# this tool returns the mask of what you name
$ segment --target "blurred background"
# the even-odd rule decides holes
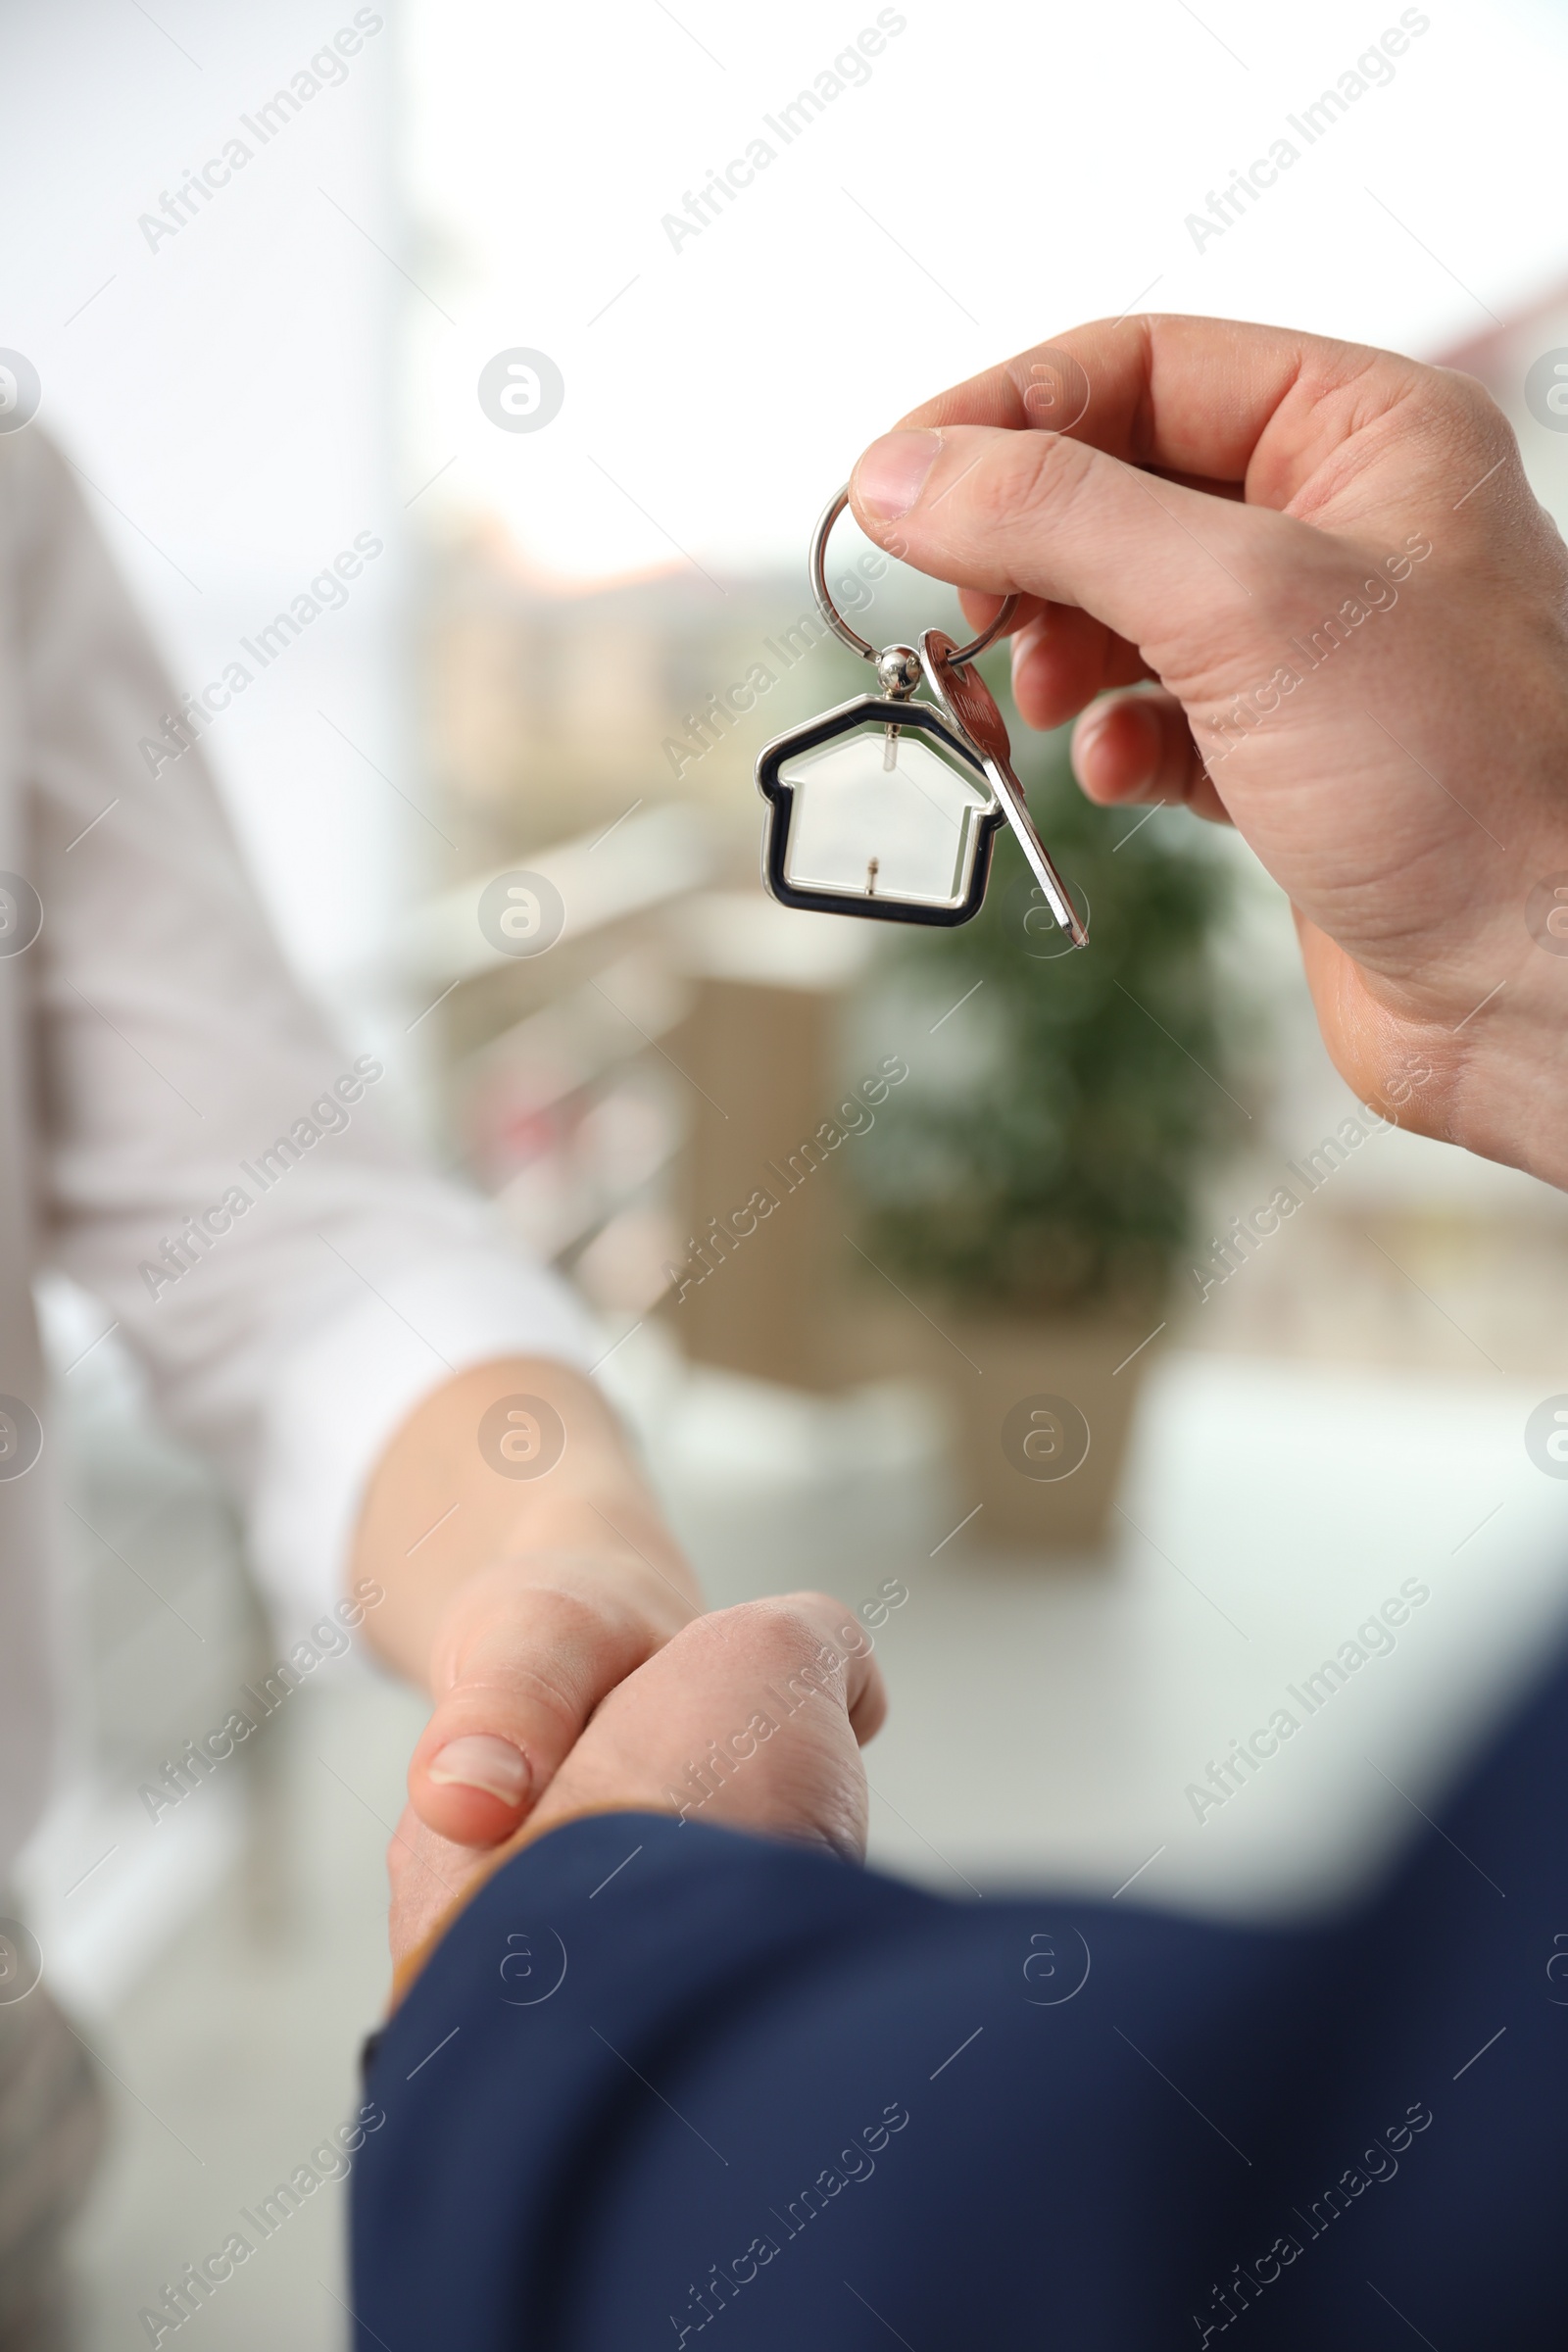
[[[1155,308],[1279,320],[1465,366],[1513,419],[1538,495],[1568,518],[1568,431],[1530,371],[1568,343],[1568,250],[1557,179],[1568,26],[1547,5],[1323,6],[1308,23],[1220,1],[1132,0],[1108,16],[982,0],[964,16],[803,0],[784,22],[713,0],[620,0],[590,15],[465,0],[234,12],[208,0],[89,0],[47,13],[6,2],[0,118],[11,217],[0,335],[39,368],[42,409],[186,693],[364,530],[389,552],[210,729],[206,749],[293,963],[354,1050],[387,1058],[409,1127],[495,1200],[521,1244],[570,1272],[605,1327],[605,1370],[717,1601],[809,1582],[881,1602],[894,1718],[871,1754],[874,1859],[953,1894],[1026,1878],[1234,1915],[1296,1913],[1343,1895],[1409,1826],[1568,1610],[1563,1489],[1525,1450],[1526,1418],[1568,1381],[1568,1210],[1544,1188],[1360,1116],[1316,1043],[1283,899],[1231,839],[1176,817],[1087,809],[1053,741],[1014,741],[1045,836],[1093,910],[1094,952],[1066,962],[1005,846],[980,921],[930,937],[781,910],[760,895],[754,760],[767,738],[869,684],[812,614],[804,563],[811,523],[865,440],[928,392],[1082,318]],[[351,1657],[322,1674],[199,1800],[151,1825],[137,1786],[274,1652],[223,1494],[156,1428],[95,1302],[50,1280],[43,1302],[70,1452],[71,1698],[57,1800],[20,1874],[51,1981],[108,2072],[116,2136],[77,2247],[91,2345],[146,2341],[136,2314],[340,2120],[385,1985],[382,1859],[421,1704]],[[235,2278],[206,2329],[238,2348],[343,2339],[342,2189],[327,2188]],[[1416,1585],[1408,1624],[1238,1803],[1200,1818],[1186,1791],[1389,1596]],[[880,645],[954,617],[951,594],[884,568],[844,524],[828,566],[852,619]],[[1389,24],[1408,38],[1256,206],[1215,233],[1212,196],[1354,68]],[[1042,1392],[1069,1399],[1092,1435],[1083,1466],[1057,1486],[1021,1477],[1002,1442],[1006,1408]],[[519,960],[475,920],[485,887],[519,868],[554,885],[566,912],[558,944]],[[172,197],[237,136],[252,158],[189,219]],[[1250,1249],[1235,1228],[1284,1184],[1300,1208]],[[744,1242],[730,1222],[760,1185],[780,1207]],[[344,26],[362,36],[339,74],[310,64]],[[870,1124],[839,1108],[896,1063]]]

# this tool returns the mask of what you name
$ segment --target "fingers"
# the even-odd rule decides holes
[[[1071,718],[1106,687],[1129,683],[1148,674],[1147,667],[1133,648],[1093,615],[1075,608],[1051,603],[1012,630],[1012,691],[1021,717],[1035,729],[1052,729]]]
[[[421,1822],[411,1806],[407,1806],[386,1850],[391,1895],[389,1941],[395,1966],[429,1939],[487,1871],[490,1857],[443,1838]]]
[[[675,1812],[679,1817],[824,1843],[845,1854],[863,1855],[866,1825],[865,1786],[857,1743],[872,1736],[885,1716],[885,1694],[868,1635],[842,1605],[819,1593],[801,1593],[725,1610],[696,1621],[609,1697],[535,1815],[534,1829],[584,1810],[620,1805]]]
[[[1157,318],[1083,327],[939,396],[863,453],[851,483],[857,519],[889,552],[986,600],[1016,592],[1027,600],[1013,625],[1019,633],[1048,606],[1082,608],[1131,650],[1121,668],[1138,662],[1185,694],[1232,690],[1214,671],[1279,650],[1295,629],[1338,609],[1365,559],[1341,534],[1385,548],[1442,512],[1455,540],[1489,528],[1466,497],[1500,472],[1499,497],[1530,505],[1506,420],[1469,378],[1367,348],[1226,321]],[[1034,708],[1058,713],[1071,683],[1036,655],[1022,675]],[[1079,384],[1072,400],[1038,401],[1042,372],[1054,387]],[[1108,653],[1103,683],[1116,682]]]
[[[613,1578],[577,1571],[566,1561],[551,1583],[537,1581],[537,1571],[503,1566],[466,1586],[442,1630],[431,1670],[438,1702],[410,1761],[409,1791],[417,1816],[441,1837],[464,1845],[488,1845],[509,1836],[524,1820],[608,1690],[642,1664],[680,1620],[671,1612],[663,1622],[624,1570]]]
[[[1150,477],[1134,466],[1061,434],[959,425],[896,431],[871,444],[852,477],[852,502],[863,529],[890,552],[932,575],[995,593],[1024,592],[1053,605],[1080,608],[1131,645],[1160,675],[1200,675],[1219,645],[1253,635],[1274,582],[1317,556],[1320,534],[1300,523]]]
[[[1074,733],[1071,752],[1074,772],[1087,797],[1102,805],[1129,803],[1187,807],[1200,816],[1228,823],[1228,812],[1196,746],[1182,706],[1166,692],[1155,690],[1109,695],[1089,709]]]
[[[1270,326],[1182,316],[1139,316],[1076,327],[938,395],[904,418],[905,425],[977,425],[1013,430],[1050,427],[1062,416],[1072,436],[1128,463],[1201,481],[1246,485],[1249,499],[1283,508],[1332,450],[1378,416],[1440,381],[1437,371],[1380,350]],[[1065,403],[1041,393],[1070,393]]]

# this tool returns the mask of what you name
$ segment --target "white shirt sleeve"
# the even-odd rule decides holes
[[[318,1613],[334,1595],[366,1479],[386,1442],[419,1398],[463,1367],[507,1353],[550,1354],[589,1368],[600,1349],[592,1321],[563,1283],[510,1248],[478,1197],[429,1171],[395,1136],[376,1100],[380,1064],[328,1037],[282,967],[196,745],[169,757],[164,725],[176,703],[59,458],[33,429],[0,443],[0,550],[10,641],[0,721],[11,732],[25,823],[24,865],[44,901],[43,932],[29,957],[41,1124],[33,1163],[43,1250],[103,1302],[148,1372],[162,1414],[222,1465],[248,1511],[256,1569],[284,1614]]]

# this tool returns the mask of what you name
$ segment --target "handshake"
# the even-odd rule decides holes
[[[523,1845],[568,1820],[601,1812],[651,1811],[806,1842],[857,1861],[864,1857],[867,1790],[858,1748],[884,1721],[887,1701],[869,1632],[849,1610],[823,1593],[805,1592],[699,1616],[612,1690],[594,1712],[531,1813],[511,1836],[484,1850],[441,1837],[409,1805],[388,1849],[396,1998],[457,1913]]]

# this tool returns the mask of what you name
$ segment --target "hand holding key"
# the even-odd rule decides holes
[[[1402,1123],[1568,1184],[1568,1092],[1560,1083],[1568,1022],[1568,958],[1543,951],[1527,920],[1533,895],[1568,880],[1568,550],[1531,494],[1507,421],[1473,380],[1393,355],[1278,329],[1174,317],[1091,324],[937,397],[864,453],[851,486],[856,516],[879,546],[961,589],[977,626],[1011,593],[1015,695],[1026,721],[1053,727],[1080,713],[1073,758],[1081,785],[1098,802],[1183,803],[1201,815],[1234,822],[1292,900],[1319,1022],[1339,1069],[1365,1100],[1399,1104]],[[1082,368],[1089,405],[1067,433],[1039,429],[1038,369]],[[1411,1093],[1409,1068],[1433,1073]]]

